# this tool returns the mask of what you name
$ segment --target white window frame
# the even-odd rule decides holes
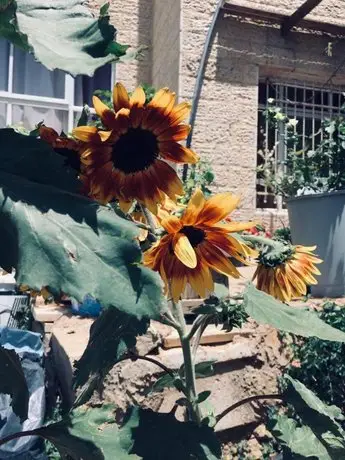
[[[13,91],[14,54],[14,45],[10,43],[8,66],[8,80],[7,91],[0,90],[0,103],[6,103],[6,126],[9,126],[13,124],[12,112],[12,105],[17,104],[22,106],[26,106],[59,110],[65,111],[67,115],[67,128],[69,133],[73,129],[75,120],[75,113],[81,112],[84,106],[78,106],[74,104],[74,95],[75,79],[70,75],[66,73],[65,76],[65,86],[64,99],[32,95],[15,93]],[[114,85],[115,81],[115,64],[111,64],[111,89]],[[95,113],[93,109],[91,109],[91,113]]]
[[[305,132],[306,119],[312,119],[312,130],[314,135],[318,132],[315,128],[315,120],[321,120],[325,117],[340,114],[341,110],[341,99],[340,95],[344,92],[345,88],[338,88],[322,87],[308,83],[281,81],[271,81],[267,79],[260,79],[259,84],[266,84],[266,103],[259,102],[257,111],[262,112],[268,108],[269,90],[270,86],[273,87],[276,95],[274,106],[280,107],[282,112],[291,118],[302,118],[302,123],[303,149],[306,147],[305,142],[306,130]],[[281,171],[282,163],[286,157],[286,147],[284,143],[284,137],[286,133],[282,131],[285,125],[280,122],[275,132],[274,150],[275,154],[275,168],[276,172]],[[312,91],[313,99],[315,96],[315,92],[321,92],[322,101],[325,93],[327,96],[328,104],[317,104],[306,98],[306,91]],[[275,196],[275,208],[255,206],[259,209],[283,211],[283,201],[281,196]],[[264,162],[269,154],[267,133],[269,132],[269,125],[267,120],[265,126],[265,135],[266,139],[264,151]],[[264,191],[260,192],[256,189],[256,198],[260,195],[264,196],[264,202],[271,194],[265,185]],[[339,106],[332,105],[330,96],[334,94],[339,94]],[[294,88],[294,101],[288,100],[288,88]],[[297,101],[297,90],[303,90],[303,102]],[[311,148],[315,149],[315,140],[313,136]],[[303,107],[297,109],[297,104]]]

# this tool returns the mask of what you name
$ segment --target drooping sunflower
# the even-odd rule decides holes
[[[48,127],[42,124],[39,129],[39,135],[41,139],[50,144],[53,149],[58,153],[66,158],[65,163],[66,164],[71,167],[78,172],[81,172],[81,167],[80,156],[78,152],[80,148],[80,142],[68,137],[59,135],[53,128]]]
[[[229,233],[236,232],[251,228],[254,222],[232,222],[225,224],[220,222],[237,207],[239,199],[230,193],[218,194],[206,200],[202,192],[198,188],[192,196],[184,212],[180,218],[176,216],[166,214],[160,221],[167,234],[149,250],[144,253],[144,264],[159,272],[165,284],[167,291],[170,285],[172,298],[177,302],[187,283],[202,297],[214,290],[214,285],[211,270],[238,278],[240,274],[229,258],[232,257],[243,262],[251,252],[250,248]]]
[[[163,202],[166,195],[175,201],[178,196],[183,195],[183,186],[175,171],[165,160],[176,163],[197,163],[198,157],[193,151],[183,146],[178,142],[187,138],[191,126],[182,123],[189,114],[190,105],[185,102],[175,105],[176,95],[167,88],[160,89],[150,102],[146,104],[144,90],[140,87],[136,89],[130,98],[122,83],[114,86],[113,96],[114,112],[97,97],[93,96],[94,107],[104,126],[110,132],[109,136],[100,143],[95,141],[99,132],[96,127],[85,126],[76,128],[73,132],[74,136],[84,143],[81,153],[81,159],[90,189],[90,194],[105,203],[117,198],[124,211],[128,210],[134,199],[143,204],[153,213],[157,214],[157,204]]]
[[[286,250],[282,257],[275,260],[271,258],[267,259],[264,254],[259,256],[259,263],[253,278],[257,280],[257,288],[284,302],[287,302],[294,298],[297,298],[307,294],[307,286],[317,284],[317,279],[312,275],[320,275],[320,270],[314,265],[322,263],[322,260],[317,257],[314,253],[316,246],[308,247],[297,245],[296,246],[286,245]]]

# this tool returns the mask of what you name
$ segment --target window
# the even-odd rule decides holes
[[[274,159],[277,172],[286,156],[286,147],[283,140],[285,135],[285,126],[282,122],[277,128],[271,127],[265,117],[264,112],[268,105],[267,101],[271,98],[275,100],[274,105],[281,108],[281,112],[289,117],[298,120],[295,130],[300,140],[300,144],[295,147],[297,150],[314,149],[322,139],[320,130],[322,120],[339,114],[345,102],[345,97],[342,89],[337,90],[324,88],[316,88],[301,84],[289,84],[275,83],[268,80],[259,83],[258,143],[258,155],[257,159],[258,165],[265,164],[271,154]],[[257,185],[257,208],[275,208],[279,209],[283,207],[281,199],[273,194],[264,184],[258,176]]]
[[[43,120],[46,125],[53,127],[57,130],[71,131],[82,110],[84,103],[91,105],[92,94],[97,89],[111,89],[113,82],[113,67],[109,65],[104,66],[96,71],[93,77],[81,76],[75,78],[59,70],[50,71],[36,61],[33,56],[14,46],[4,39],[0,39],[0,127],[12,125],[20,125],[30,130],[39,122]]]

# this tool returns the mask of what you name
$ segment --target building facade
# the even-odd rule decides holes
[[[262,220],[269,228],[278,225],[281,219],[287,220],[282,200],[276,200],[263,185],[257,184],[257,165],[270,150],[275,149],[281,133],[268,131],[263,115],[268,98],[274,98],[288,115],[298,119],[301,133],[316,142],[321,119],[338,111],[345,101],[342,93],[345,89],[345,40],[316,31],[298,30],[283,37],[279,26],[250,18],[231,14],[223,7],[217,20],[210,47],[197,114],[192,147],[201,157],[210,161],[216,176],[215,191],[228,190],[240,195],[243,200],[239,212],[240,218]],[[176,92],[180,100],[191,100],[207,32],[218,2],[213,0],[118,0],[110,3],[111,22],[118,28],[117,40],[134,46],[145,45],[147,49],[142,60],[116,66],[116,79],[132,90],[136,85],[150,84],[157,88],[167,86]],[[92,80],[72,79],[54,72],[46,95],[33,95],[48,106],[41,108],[40,120],[45,117],[44,110],[70,128],[84,100],[89,99],[93,89],[109,85],[115,80],[114,72],[108,69]],[[228,3],[289,16],[302,4],[304,0],[228,0]],[[345,28],[345,6],[338,0],[324,0],[307,17],[317,22],[334,24]],[[17,96],[8,102],[0,80],[0,124],[17,121],[24,117],[28,106],[20,112],[21,99]],[[7,94],[14,94],[15,76],[10,66],[7,76]],[[96,10],[103,4],[103,0],[89,0],[90,6]],[[285,152],[276,150],[276,161],[283,156]],[[61,79],[67,79],[62,90]],[[21,94],[25,95],[25,88],[20,88]],[[258,148],[263,152],[258,157]]]
[[[258,151],[260,140],[260,132],[265,131],[262,115],[267,99],[273,97],[291,117],[296,117],[304,135],[310,136],[312,142],[317,136],[321,118],[336,112],[345,101],[341,92],[345,90],[345,41],[340,37],[335,38],[323,33],[304,30],[292,31],[287,37],[283,37],[279,26],[231,15],[223,9],[218,18],[210,48],[197,114],[192,146],[202,157],[210,161],[216,176],[215,190],[230,190],[242,196],[242,204],[239,213],[242,218],[253,218],[265,222],[268,227],[278,226],[282,220],[286,221],[286,213],[280,200],[273,199],[264,187],[257,184]],[[113,22],[118,29],[118,40],[135,46],[142,44],[148,47],[144,60],[124,66],[117,66],[115,78],[131,88],[140,83],[150,83],[156,87],[168,86],[176,92],[181,100],[191,100],[207,31],[217,4],[217,0],[119,0],[110,5],[110,12]],[[343,26],[345,36],[345,4],[336,0],[324,0],[306,17],[315,21]],[[284,15],[290,15],[302,4],[304,0],[229,0],[229,3]],[[273,133],[264,133],[268,138]]]

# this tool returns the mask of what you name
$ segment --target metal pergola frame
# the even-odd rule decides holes
[[[233,4],[225,0],[222,7],[224,12],[234,16],[246,18],[267,22],[273,24],[280,24],[282,36],[287,36],[294,27],[299,27],[301,28],[329,34],[333,36],[345,36],[345,26],[328,23],[305,18],[314,8],[320,4],[322,0],[305,0],[299,8],[292,15],[285,15],[278,12],[269,11],[265,11],[255,8]]]

